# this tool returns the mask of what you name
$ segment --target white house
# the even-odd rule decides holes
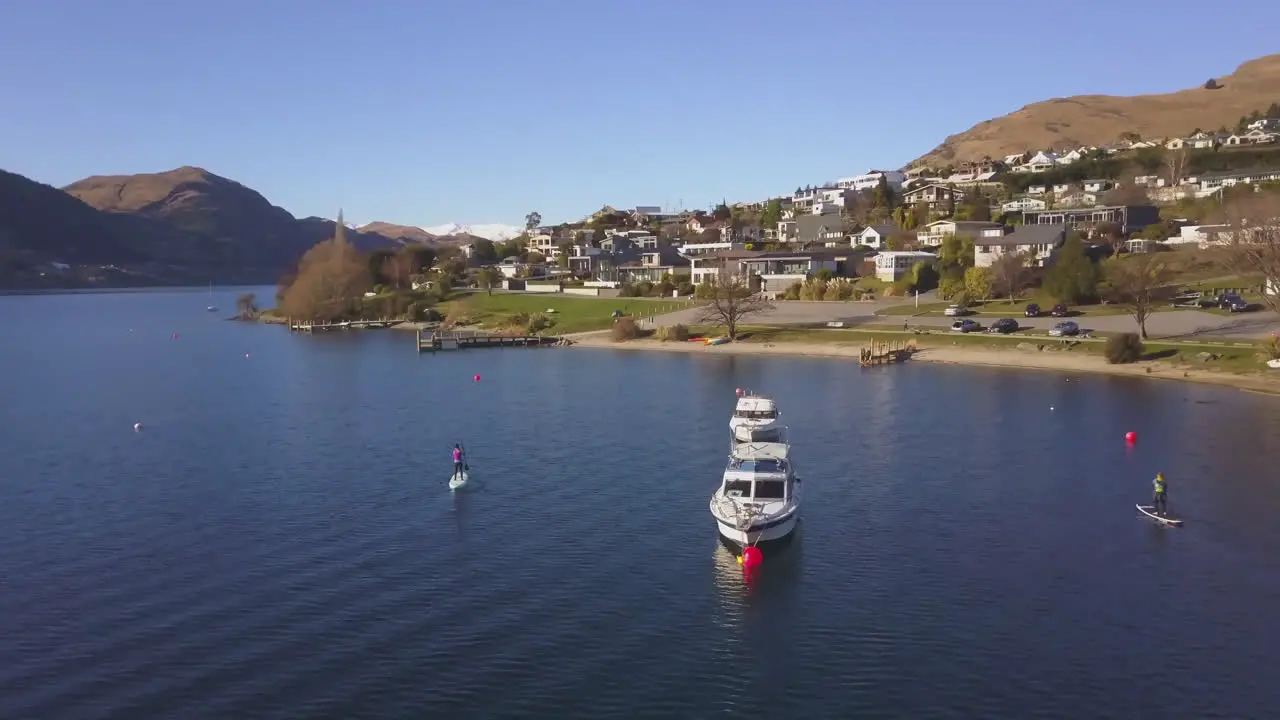
[[[1009,253],[1022,253],[1027,260],[1027,266],[1045,266],[1051,262],[1055,254],[1065,241],[1067,230],[1065,225],[1033,225],[1020,227],[1007,234],[985,233],[975,240],[974,259],[975,267],[985,268],[993,265],[998,258]]]
[[[526,263],[521,262],[518,257],[513,256],[503,259],[496,267],[504,278],[513,278],[517,276],[521,270],[527,267]]]
[[[1190,225],[1180,228],[1179,235],[1169,238],[1164,242],[1168,245],[1194,245],[1202,249],[1217,244],[1222,244],[1222,240],[1218,236],[1218,232],[1229,232],[1229,226],[1224,224],[1211,224],[1209,225]]]
[[[1006,213],[1011,212],[1021,212],[1039,210],[1043,210],[1047,208],[1047,204],[1045,200],[1033,197],[1021,197],[1001,205],[1001,210]]]
[[[1047,187],[1042,184],[1036,184],[1034,185],[1030,185],[1027,189],[1027,194],[1033,196],[1044,195],[1047,191]]]
[[[1052,192],[1056,195],[1065,194],[1071,190],[1071,185],[1068,183],[1057,183],[1052,186]]]
[[[1098,200],[1097,194],[1089,192],[1079,191],[1065,193],[1055,199],[1055,207],[1089,207],[1097,204]]]
[[[899,171],[885,171],[872,169],[861,175],[839,179],[836,184],[838,188],[860,191],[868,191],[877,187],[883,178],[889,186],[896,190],[902,187],[906,180],[905,174]]]
[[[895,226],[888,224],[869,226],[854,236],[852,241],[855,246],[860,245],[864,245],[872,248],[878,250],[884,249],[890,236],[898,229]]]
[[[876,277],[881,280],[891,282],[898,280],[918,262],[933,262],[937,257],[931,253],[920,251],[884,251],[875,255]]]
[[[1066,165],[1071,164],[1085,157],[1087,150],[1081,149],[1074,149],[1056,158],[1056,164]]]
[[[1052,170],[1057,163],[1058,154],[1050,151],[1039,151],[1032,156],[1026,163],[1014,167],[1013,172],[1023,172],[1038,173]]]
[[[745,244],[730,242],[709,242],[705,243],[685,243],[678,247],[678,252],[686,257],[704,256],[719,253],[745,250]]]
[[[921,246],[936,246],[941,245],[945,237],[952,235],[972,237],[976,238],[982,230],[1003,227],[1000,223],[980,221],[966,221],[940,220],[928,224],[917,232],[917,240]]]
[[[1083,190],[1094,193],[1106,191],[1114,187],[1115,183],[1108,179],[1088,179],[1082,182]]]
[[[1246,125],[1248,130],[1257,130],[1265,132],[1280,132],[1280,118],[1262,118]]]

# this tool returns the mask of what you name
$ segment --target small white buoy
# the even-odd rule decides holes
[[[1055,409],[1054,406],[1050,406],[1050,410],[1053,411]]]
[[[251,354],[247,353],[245,354],[245,358],[249,358]]]
[[[143,425],[139,422],[135,422],[133,426],[134,431],[139,431]]]

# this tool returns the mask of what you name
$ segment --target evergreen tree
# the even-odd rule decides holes
[[[1068,237],[1047,274],[1043,286],[1054,298],[1065,303],[1074,304],[1097,298],[1099,284],[1102,278],[1101,270],[1088,256],[1083,243],[1079,237],[1074,234]]]

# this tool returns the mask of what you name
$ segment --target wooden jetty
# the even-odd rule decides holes
[[[906,361],[916,349],[914,340],[873,341],[869,346],[860,350],[859,363],[863,367]]]
[[[516,335],[484,334],[468,332],[436,332],[417,330],[416,335],[416,346],[419,352],[431,352],[469,348],[492,347],[539,347],[563,344],[560,338],[547,336],[531,335]]]
[[[382,328],[390,327],[400,324],[403,320],[380,319],[382,320],[361,320],[324,323],[308,322],[290,322],[289,327],[292,332],[317,332],[338,330]]]

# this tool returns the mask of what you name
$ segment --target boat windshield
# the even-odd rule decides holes
[[[768,458],[762,459],[734,459],[729,462],[728,469],[732,471],[744,472],[767,473],[782,473],[786,472],[786,461]]]
[[[766,419],[777,419],[777,409],[771,409],[769,410],[736,410],[734,414],[736,418],[761,420]]]
[[[780,500],[785,498],[785,481],[779,480],[757,480],[755,490],[754,499],[773,499]]]
[[[724,485],[724,495],[731,497],[749,498],[751,491],[751,482],[746,480],[727,480]]]

